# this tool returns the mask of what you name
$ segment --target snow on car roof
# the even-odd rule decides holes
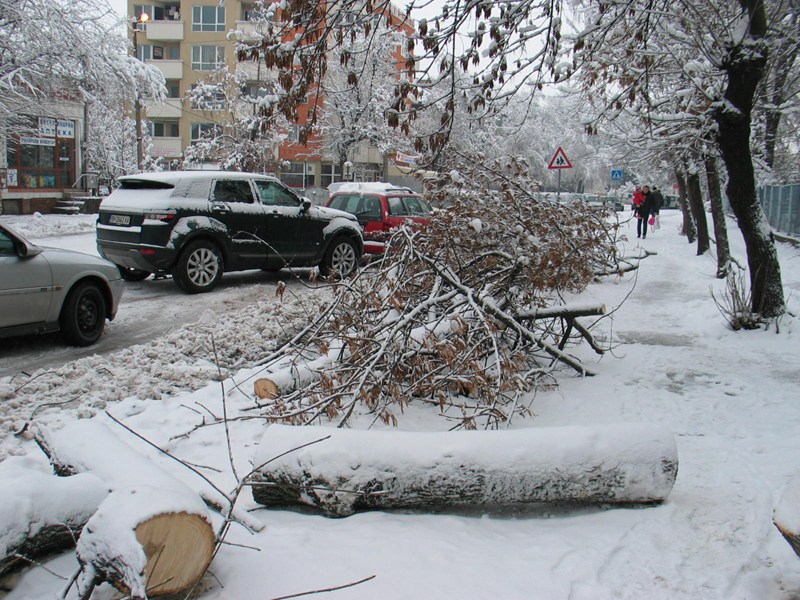
[[[196,170],[194,171],[172,171],[150,172],[122,176],[117,179],[122,180],[142,180],[169,183],[174,183],[180,180],[197,180],[221,178],[232,179],[257,178],[271,180],[277,179],[268,175],[256,173],[229,171]]]
[[[335,193],[344,192],[355,193],[377,193],[399,192],[417,193],[405,186],[398,186],[394,184],[381,182],[343,182],[330,185],[328,189]],[[333,190],[330,188],[335,185],[337,187]]]

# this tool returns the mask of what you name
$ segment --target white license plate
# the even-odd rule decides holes
[[[130,224],[130,215],[111,215],[109,219],[109,223],[113,225],[119,225],[126,226]]]

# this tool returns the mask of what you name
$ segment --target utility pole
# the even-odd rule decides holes
[[[135,94],[134,103],[135,117],[136,139],[137,161],[137,169],[141,172],[143,163],[143,149],[142,128],[141,109],[142,111],[140,96],[138,86],[138,82],[134,81],[134,90]],[[146,23],[149,18],[148,14],[144,12],[140,14],[139,18],[132,21],[133,37],[133,48],[134,56],[138,61],[138,51],[137,34],[140,30],[138,25]]]

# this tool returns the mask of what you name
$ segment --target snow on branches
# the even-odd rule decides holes
[[[362,407],[387,424],[395,424],[399,415],[411,401],[435,405],[456,427],[473,428],[498,427],[518,415],[530,415],[531,391],[557,383],[557,372],[567,368],[581,375],[592,374],[566,350],[568,344],[585,339],[598,351],[587,328],[577,322],[576,314],[602,315],[605,307],[599,306],[578,313],[558,299],[561,292],[582,290],[598,271],[606,271],[616,256],[614,229],[602,214],[582,205],[568,207],[535,200],[521,172],[478,170],[470,174],[443,176],[429,196],[440,207],[427,227],[403,227],[390,237],[385,255],[339,286],[337,294],[318,321],[266,365],[277,389],[258,405],[266,419],[304,425],[328,418],[344,426]]]

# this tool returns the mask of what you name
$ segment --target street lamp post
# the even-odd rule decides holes
[[[140,172],[142,169],[143,159],[141,109],[142,109],[138,87],[138,82],[134,81],[135,99],[134,103],[135,113],[136,140],[137,160],[137,168]],[[139,25],[147,22],[149,18],[148,14],[143,12],[138,19],[134,19],[132,23],[133,47],[134,56],[138,61],[138,45],[137,34],[140,30]]]

